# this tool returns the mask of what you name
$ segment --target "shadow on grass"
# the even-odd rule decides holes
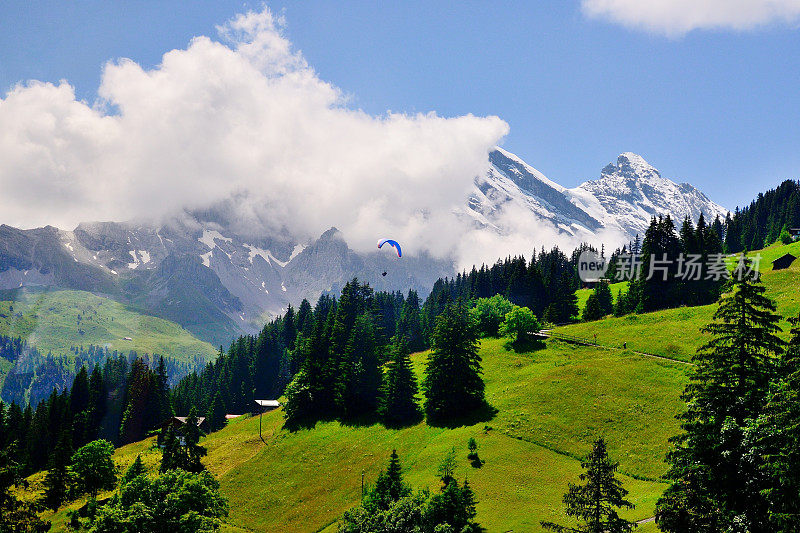
[[[371,426],[380,423],[380,418],[374,413],[366,413],[355,415],[343,416],[339,418],[340,423],[344,426],[358,428]]]
[[[464,426],[469,426],[484,422],[491,421],[499,411],[485,400],[481,406],[471,411],[447,417],[435,417],[428,416],[427,420],[428,426],[452,429]]]
[[[505,349],[519,354],[535,352],[546,348],[546,343],[541,337],[534,337],[529,339],[514,341],[515,342],[509,341],[503,344]]]
[[[418,409],[414,415],[407,418],[403,420],[383,420],[382,422],[384,426],[388,429],[392,429],[397,430],[417,425],[423,421],[424,417],[421,409]]]
[[[317,423],[339,421],[341,425],[353,428],[359,428],[368,427],[379,424],[388,429],[398,430],[417,425],[423,421],[424,417],[421,408],[416,413],[402,420],[384,420],[374,413],[367,413],[350,416],[337,417],[333,416],[323,417],[314,417],[310,416],[302,419],[284,423],[283,428],[291,432],[307,429],[314,429]]]

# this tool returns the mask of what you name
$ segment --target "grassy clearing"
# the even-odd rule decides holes
[[[589,297],[594,291],[594,289],[585,288],[587,289],[578,289],[575,293],[578,299],[579,317],[583,310]],[[614,304],[618,300],[618,292],[627,293],[628,283],[627,281],[608,284],[611,291]]]
[[[397,449],[410,484],[437,490],[436,471],[440,460],[454,446],[459,454],[458,478],[467,477],[477,493],[479,520],[490,531],[540,531],[539,520],[564,520],[561,498],[569,482],[575,482],[581,470],[577,457],[587,454],[595,437],[605,435],[613,458],[620,461],[625,483],[637,508],[626,516],[637,519],[652,517],[655,502],[667,485],[652,480],[663,474],[667,438],[678,431],[674,415],[683,407],[678,397],[685,383],[686,366],[615,351],[552,342],[545,350],[519,354],[506,349],[502,340],[486,338],[481,345],[488,399],[499,410],[494,419],[452,429],[432,427],[424,423],[400,430],[388,430],[379,425],[356,427],[324,422],[313,429],[290,433],[282,429],[282,411],[263,415],[265,445],[258,438],[258,418],[242,417],[203,440],[209,451],[205,464],[220,481],[223,493],[230,499],[231,513],[225,531],[335,531],[335,522],[346,509],[358,504],[362,470],[369,484],[384,467],[393,448]],[[142,452],[147,463],[154,466],[160,453],[151,448],[152,439],[117,449],[116,461],[125,468]],[[478,470],[468,465],[466,442],[475,436],[484,466]],[[415,371],[421,372],[426,353],[414,354]],[[64,509],[52,517],[54,524],[64,524]],[[75,502],[70,508],[78,508],[83,502]]]
[[[101,345],[125,353],[133,349],[138,352],[169,356],[181,361],[193,361],[196,356],[208,359],[215,357],[216,351],[209,343],[199,340],[179,325],[163,319],[142,314],[119,303],[87,292],[67,290],[35,290],[27,289],[0,291],[0,333],[24,338],[44,354],[51,352],[55,355],[67,355],[71,346]]]

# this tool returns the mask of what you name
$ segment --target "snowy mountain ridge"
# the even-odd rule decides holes
[[[584,241],[595,242],[599,235],[617,235],[618,245],[631,239],[637,234],[644,235],[652,217],[669,214],[678,226],[688,214],[695,223],[702,212],[709,223],[717,216],[724,218],[728,211],[688,183],[676,183],[664,177],[642,157],[631,152],[620,154],[615,163],[611,163],[602,169],[599,179],[586,181],[577,187],[568,189],[549,179],[515,155],[497,147],[489,156],[491,166],[486,175],[476,177],[474,190],[468,201],[466,212],[478,226],[489,228],[501,234],[519,230],[518,223],[522,217],[529,215],[535,220],[549,224],[554,231]]]

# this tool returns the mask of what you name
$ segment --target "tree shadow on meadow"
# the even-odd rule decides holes
[[[415,426],[419,424],[424,420],[424,416],[420,408],[415,415],[403,421],[396,421],[386,420],[382,421],[383,426],[388,429],[397,430],[403,429]]]
[[[503,347],[507,350],[519,354],[532,353],[546,348],[546,344],[542,337],[533,337],[528,339],[515,341],[508,341],[503,344]]]
[[[494,419],[499,410],[484,400],[481,406],[471,411],[445,418],[435,418],[427,417],[427,423],[432,427],[437,427],[449,429],[453,429],[465,426],[471,426],[479,423],[488,422]]]

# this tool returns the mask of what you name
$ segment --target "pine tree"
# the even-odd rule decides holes
[[[180,457],[182,453],[180,443],[172,425],[167,425],[162,431],[161,439],[162,455],[159,470],[162,474],[170,470],[178,468],[181,460]]]
[[[408,345],[405,337],[401,336],[395,339],[395,343],[392,348],[392,358],[387,364],[381,392],[378,413],[385,423],[390,426],[397,426],[418,421],[420,416],[420,411],[417,401],[418,388],[410,357]]]
[[[135,478],[139,476],[148,473],[141,459],[141,456],[137,454],[137,456],[135,460],[128,469],[123,476],[121,480],[121,485],[126,485]]]
[[[339,374],[343,377],[338,400],[342,414],[350,418],[369,413],[375,413],[382,380],[382,374],[378,354],[378,347],[375,328],[372,316],[368,313],[364,313],[356,318],[348,341],[345,348],[342,366]]]
[[[185,423],[176,430],[169,425],[166,429],[162,442],[163,449],[160,469],[161,473],[174,469],[180,469],[190,472],[198,473],[205,469],[201,459],[208,453],[204,446],[199,445],[199,441],[202,434],[199,427],[196,408],[193,406]]]
[[[635,523],[619,517],[617,510],[621,508],[631,509],[635,506],[625,498],[628,492],[617,478],[616,473],[619,463],[611,461],[608,456],[605,441],[601,438],[594,442],[592,451],[586,459],[580,463],[585,472],[579,476],[584,485],[569,484],[569,488],[563,499],[567,515],[576,518],[579,523],[578,527],[569,527],[547,522],[541,522],[543,528],[553,531],[575,533],[628,533],[636,527]]]
[[[661,530],[673,532],[713,531],[722,530],[736,523],[752,531],[767,531],[765,504],[761,491],[757,465],[753,464],[746,435],[749,421],[757,417],[766,398],[770,381],[776,374],[776,355],[782,353],[784,342],[776,335],[780,330],[774,303],[764,296],[765,288],[757,277],[744,274],[750,263],[742,256],[739,269],[734,273],[733,290],[722,297],[713,322],[701,330],[712,335],[712,339],[699,350],[693,360],[696,366],[683,395],[688,410],[681,416],[683,433],[671,440],[676,447],[667,456],[670,467],[667,475],[674,481],[657,504],[657,520]]]
[[[188,472],[198,473],[206,469],[200,460],[207,455],[207,451],[205,447],[199,445],[199,441],[202,434],[199,426],[196,408],[193,407],[191,410],[184,426],[183,436],[185,440],[183,448],[184,453],[183,455],[184,459],[183,463],[177,466]]]
[[[69,467],[73,450],[70,430],[64,428],[59,437],[58,442],[50,457],[48,464],[48,470],[43,482],[45,490],[42,503],[55,512],[67,498],[70,491],[71,481],[71,473]]]
[[[437,318],[436,325],[432,338],[432,352],[429,356],[422,385],[426,397],[424,406],[427,416],[432,420],[442,420],[475,410],[484,404],[484,383],[482,378],[481,359],[477,351],[478,342],[477,333],[466,306],[460,299],[456,304],[447,305],[442,315]]]
[[[614,308],[613,297],[611,290],[607,282],[601,280],[597,285],[594,292],[598,301],[599,308],[603,316],[613,313]]]
[[[792,325],[790,342],[781,360],[780,371],[781,377],[771,394],[763,413],[755,423],[756,443],[756,455],[765,458],[761,468],[768,481],[764,491],[768,507],[769,522],[773,531],[794,531],[800,522],[800,501],[797,497],[800,492],[800,316],[791,319]]]
[[[88,441],[94,440],[99,437],[102,421],[105,416],[107,407],[106,404],[107,393],[99,365],[95,365],[89,379],[89,399],[88,422],[86,437]]]
[[[419,297],[416,291],[410,290],[404,302],[396,328],[397,334],[405,337],[411,351],[416,351],[423,350],[426,346],[425,337],[423,333],[421,319]]]
[[[210,431],[216,431],[225,427],[226,421],[226,410],[219,391],[217,391],[211,406],[209,409],[207,416],[208,426]]]
[[[373,488],[367,493],[364,499],[364,508],[373,513],[379,510],[386,510],[390,508],[392,504],[405,497],[411,495],[411,488],[403,481],[402,470],[396,450],[393,450],[390,459],[389,464],[386,471],[380,473]]]
[[[600,306],[599,300],[596,294],[592,292],[587,299],[582,315],[583,321],[592,321],[600,319],[604,316]]]
[[[132,364],[127,383],[124,403],[125,407],[120,430],[120,439],[123,444],[143,440],[154,421],[150,417],[152,401],[151,397],[153,385],[152,373],[145,363],[141,358],[137,358]]]

